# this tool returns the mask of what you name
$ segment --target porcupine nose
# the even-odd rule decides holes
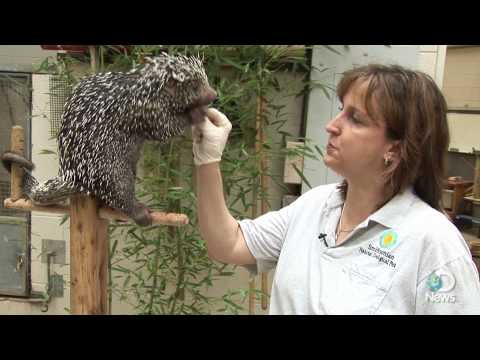
[[[207,86],[204,91],[204,93],[202,97],[205,101],[206,104],[209,104],[216,100],[217,96],[217,94],[215,90],[209,86]]]

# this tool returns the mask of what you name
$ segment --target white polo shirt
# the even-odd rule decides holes
[[[480,314],[480,286],[479,275],[465,241],[455,226],[441,213],[433,209],[416,195],[411,188],[398,195],[356,227],[345,242],[335,246],[335,229],[338,222],[343,201],[337,184],[318,186],[304,194],[291,204],[278,211],[272,211],[254,220],[239,220],[248,247],[257,261],[257,268],[259,272],[276,267],[271,293],[270,314]]]

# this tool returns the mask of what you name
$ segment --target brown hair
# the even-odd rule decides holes
[[[416,194],[433,208],[443,212],[441,201],[445,166],[445,159],[450,139],[447,118],[447,105],[445,99],[440,90],[431,77],[421,72],[409,70],[397,65],[388,66],[375,64],[371,64],[346,71],[337,88],[337,95],[341,101],[352,85],[357,81],[369,81],[365,97],[365,107],[370,117],[377,122],[381,119],[385,121],[387,138],[400,141],[399,165],[388,168],[384,175],[386,180],[386,199],[389,199],[412,184]],[[345,195],[348,183],[344,182],[341,187]]]

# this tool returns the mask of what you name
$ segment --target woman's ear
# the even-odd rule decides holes
[[[389,162],[396,163],[400,160],[401,156],[401,141],[399,140],[394,140],[396,141],[392,141],[387,150],[387,151],[384,156],[385,159],[388,159]]]

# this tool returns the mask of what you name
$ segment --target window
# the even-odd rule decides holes
[[[3,208],[3,201],[10,196],[10,174],[0,165],[0,199],[2,206],[0,206],[0,295],[28,296],[30,291],[30,213]],[[21,125],[25,130],[25,155],[30,159],[31,143],[30,138],[31,110],[31,74],[0,72],[0,153],[10,149],[10,137],[12,125]]]

